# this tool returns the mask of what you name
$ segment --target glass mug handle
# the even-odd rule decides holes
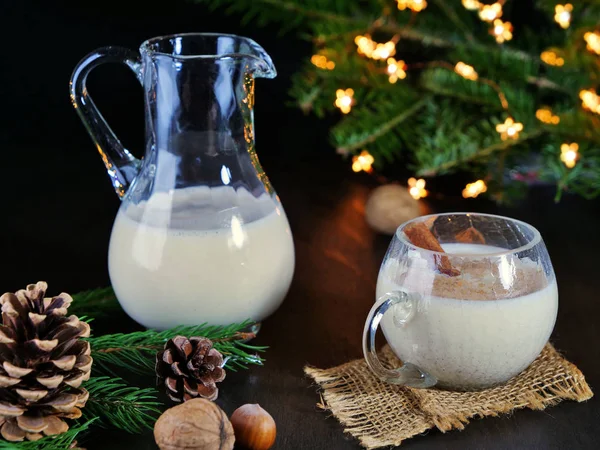
[[[377,329],[385,313],[392,307],[396,305],[405,305],[407,312],[404,317],[400,318],[394,317],[394,324],[399,327],[403,327],[415,314],[414,310],[415,306],[407,293],[400,291],[397,291],[381,296],[373,306],[370,311],[367,318],[363,334],[363,352],[367,364],[374,374],[382,380],[388,383],[402,385],[417,388],[425,388],[430,387],[436,384],[437,380],[411,363],[404,363],[400,368],[392,369],[385,368],[380,361],[377,355],[375,345],[375,338]]]
[[[72,74],[70,82],[70,95],[72,103],[101,156],[112,182],[114,188],[120,199],[124,196],[128,187],[139,171],[141,161],[135,158],[122,144],[108,125],[90,97],[86,85],[87,77],[91,70],[101,64],[108,62],[116,62],[123,63],[135,73],[138,80],[143,85],[142,65],[140,56],[135,52],[127,48],[110,46],[98,49],[84,57],[77,65]]]

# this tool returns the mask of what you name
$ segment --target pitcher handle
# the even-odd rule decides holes
[[[93,141],[104,163],[118,197],[123,198],[129,186],[139,171],[141,161],[135,158],[122,144],[108,125],[87,91],[86,83],[87,77],[91,70],[101,64],[108,62],[116,62],[123,63],[135,73],[138,80],[143,84],[142,65],[140,56],[130,49],[112,46],[98,49],[84,57],[76,66],[70,79],[70,95],[72,103]]]
[[[437,381],[434,377],[412,364],[405,362],[400,368],[392,369],[385,368],[377,356],[375,345],[375,338],[378,327],[384,314],[394,305],[404,305],[404,311],[402,315],[398,317],[394,316],[394,324],[399,327],[405,326],[415,314],[416,306],[407,293],[400,291],[396,291],[384,295],[378,299],[369,312],[365,325],[363,336],[363,352],[367,364],[374,374],[382,380],[388,383],[401,385],[418,388],[426,388],[435,385]]]

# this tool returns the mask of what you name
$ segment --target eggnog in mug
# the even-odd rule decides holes
[[[381,268],[377,285],[377,299],[390,292],[399,291],[407,293],[415,311],[404,325],[397,326],[394,315],[402,313],[402,305],[395,305],[382,319],[381,326],[389,344],[400,359],[411,363],[438,380],[436,386],[463,389],[476,389],[501,383],[523,371],[539,354],[548,340],[555,324],[558,305],[558,292],[554,276],[547,278],[542,268],[530,259],[509,254],[504,248],[468,243],[441,244],[456,269],[460,270],[460,276],[448,276],[431,269],[430,262],[417,251],[409,250],[405,260],[411,260],[410,266],[397,259],[388,259]],[[490,263],[487,255],[498,255],[499,263]],[[422,286],[431,286],[430,294],[422,293]]]

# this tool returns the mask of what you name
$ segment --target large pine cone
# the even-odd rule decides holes
[[[46,282],[39,282],[15,293],[6,293],[0,297],[2,308],[2,323],[0,331],[0,434],[8,441],[37,440],[46,435],[55,435],[65,432],[69,428],[63,418],[75,419],[82,415],[80,408],[84,406],[90,394],[79,385],[90,377],[92,361],[89,343],[78,338],[90,336],[90,326],[75,316],[66,316],[72,297],[64,293],[52,298],[44,298],[47,287]]]
[[[164,384],[168,397],[175,402],[183,402],[193,398],[200,397],[213,401],[218,397],[218,390],[216,383],[225,379],[225,371],[222,367],[223,363],[223,355],[212,347],[213,343],[209,339],[202,337],[195,337],[187,338],[183,336],[177,336],[167,342],[164,350],[157,354],[156,372],[160,382]]]

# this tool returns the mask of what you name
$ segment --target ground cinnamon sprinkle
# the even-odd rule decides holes
[[[516,257],[507,257],[506,263],[496,264],[498,260],[494,258],[494,265],[490,260],[482,259],[467,260],[459,257],[450,258],[454,267],[461,272],[459,277],[451,277],[441,274],[435,274],[433,281],[432,295],[439,297],[469,300],[493,300],[513,298],[529,294],[542,289],[547,285],[547,279],[542,269],[529,260],[521,260]]]

